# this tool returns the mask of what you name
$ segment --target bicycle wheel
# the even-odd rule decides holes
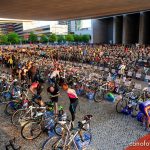
[[[118,101],[116,105],[116,112],[121,113],[122,113],[123,109],[127,106],[127,100],[126,99],[122,99]]]
[[[0,98],[0,103],[7,103],[7,101],[2,95]]]
[[[58,136],[62,136],[63,132],[64,130],[65,132],[64,126],[63,125],[59,123],[55,123],[54,127],[54,131]],[[70,121],[69,120],[65,123],[69,125]]]
[[[99,102],[103,101],[104,97],[104,94],[102,90],[100,90],[96,92],[94,96],[94,100],[95,102]]]
[[[32,140],[37,138],[38,137],[39,137],[42,132],[42,128],[40,123],[35,121],[30,121],[25,124],[24,125],[21,130],[21,135],[24,139],[28,140]]]
[[[28,119],[26,115],[26,110],[20,109],[21,110],[17,110],[11,117],[11,122],[14,126],[18,127],[21,126],[28,121],[29,117]]]
[[[49,138],[44,142],[42,146],[42,150],[63,150],[63,141],[62,143],[61,137],[53,136],[55,137]]]
[[[5,110],[4,111],[6,115],[13,115],[17,108],[18,103],[14,101],[10,101],[12,102],[7,103],[5,107]]]
[[[138,104],[133,106],[132,105],[132,109],[131,113],[132,117],[136,117],[139,111],[139,105]]]

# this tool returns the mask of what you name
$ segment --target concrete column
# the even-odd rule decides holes
[[[123,17],[121,16],[115,16],[113,19],[113,43],[116,44],[122,44],[122,34],[123,30],[122,32],[123,26]]]
[[[144,44],[144,30],[145,18],[145,14],[142,12],[140,12],[140,17],[139,30],[139,44]]]
[[[124,14],[123,19],[123,44],[133,44],[138,43],[139,39],[139,15],[140,17],[139,13],[135,13],[137,14],[130,14],[125,16]]]
[[[123,16],[123,28],[122,41],[123,44],[127,44],[127,33],[126,35],[127,31],[127,15],[125,13]]]
[[[116,19],[117,19],[115,15],[113,18],[113,44],[116,44],[116,30],[117,26],[116,23]]]

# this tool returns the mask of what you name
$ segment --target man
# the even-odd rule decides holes
[[[57,66],[54,71],[52,73],[50,77],[50,79],[52,83],[56,83],[57,82],[57,78],[61,77],[60,76],[59,72],[60,72],[57,68]]]
[[[52,84],[47,88],[47,92],[50,93],[50,97],[52,101],[54,104],[54,113],[56,117],[58,114],[58,97],[60,94],[59,89],[56,83],[55,85],[53,84]]]
[[[36,81],[32,83],[29,89],[30,93],[31,91],[32,97],[31,99],[33,99],[31,100],[38,104],[40,103],[40,101],[35,101],[38,99],[39,100],[40,98],[38,97],[42,97],[40,96],[41,94],[43,89],[43,85],[44,81],[43,80],[37,81]]]

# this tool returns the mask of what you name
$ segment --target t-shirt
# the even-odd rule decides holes
[[[74,98],[72,99],[78,98],[78,97],[75,90],[73,89],[68,88],[67,93],[69,98]]]
[[[58,75],[59,77],[59,72],[60,71],[56,70],[54,71],[53,71],[50,77],[51,79],[56,77]]]

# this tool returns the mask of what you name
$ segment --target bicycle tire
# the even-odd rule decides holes
[[[56,124],[55,122],[54,128],[54,132],[57,134],[55,135],[62,136],[62,131],[65,130],[63,126],[62,124],[61,126],[61,124],[57,122]],[[69,119],[68,121],[67,119],[67,123],[70,123]]]
[[[100,90],[96,92],[94,96],[94,101],[99,103],[100,102],[104,100],[104,93]]]
[[[116,105],[116,112],[118,113],[122,113],[122,111],[127,105],[127,100],[126,99],[122,99],[118,101]],[[120,105],[120,106],[119,107],[119,105]],[[121,108],[120,109],[120,107],[121,107]]]
[[[9,115],[13,115],[16,110],[12,105],[12,104],[13,103],[14,103],[13,105],[15,105],[15,103],[17,104],[19,103],[16,102],[12,102],[8,102],[5,107],[4,112],[5,114],[11,116]]]
[[[16,111],[15,111],[13,115],[11,117],[11,122],[14,126],[18,127],[21,126],[21,119],[23,123],[23,121],[28,121],[22,118],[23,116],[26,112],[26,110],[20,109]]]
[[[136,117],[139,111],[139,105],[138,104],[133,106],[132,105],[132,109],[131,113],[132,117]]]
[[[61,150],[63,149],[63,146],[59,147],[61,146],[58,147],[56,144],[57,144],[60,139],[61,141],[61,137],[55,136],[54,137],[50,137],[44,142],[42,146],[42,150]],[[54,146],[55,146],[55,147],[54,148]],[[60,149],[60,148],[61,148],[62,149]]]
[[[35,121],[28,121],[28,122],[24,124],[24,125],[21,129],[21,135],[24,139],[29,140],[33,140],[37,138],[41,135],[42,131],[42,127],[40,123]],[[36,131],[37,129],[38,133],[34,135],[33,132],[34,131]],[[25,134],[29,133],[29,136]]]

